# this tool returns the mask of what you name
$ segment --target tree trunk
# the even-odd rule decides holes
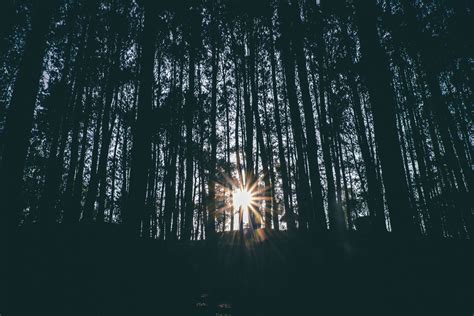
[[[45,182],[43,192],[39,202],[39,218],[40,222],[54,222],[57,218],[57,205],[56,205],[59,195],[59,190],[62,167],[62,158],[60,161],[58,151],[61,126],[63,122],[64,110],[66,99],[66,85],[62,82],[58,82],[51,90],[51,94],[47,103],[49,113],[50,113],[49,121],[51,142],[47,164]]]
[[[64,221],[68,223],[77,223],[80,217],[82,205],[81,204],[83,189],[84,186],[83,181],[84,181],[83,176],[84,172],[88,141],[88,132],[89,124],[91,120],[90,116],[92,111],[92,90],[90,87],[86,93],[84,120],[82,129],[81,152],[78,165],[74,183],[73,188],[72,196],[66,196],[65,194],[66,203],[71,203],[67,210],[65,210]],[[94,162],[97,161],[93,159]]]
[[[211,152],[209,168],[209,208],[208,212],[209,220],[207,230],[208,228],[207,237],[213,237],[216,229],[215,225],[216,217],[216,178],[217,142],[216,127],[217,105],[217,79],[219,60],[219,53],[217,45],[217,24],[216,17],[213,15],[211,28],[212,36],[212,48],[211,65],[212,69],[211,82],[211,102],[210,121],[211,131],[210,140]]]
[[[97,195],[98,180],[97,167],[99,156],[99,149],[101,126],[101,117],[103,110],[103,106],[99,107],[94,135],[91,166],[90,169],[90,178],[85,202],[83,212],[82,221],[89,223],[93,221],[95,206]],[[82,136],[87,138],[87,133]]]
[[[384,232],[386,231],[385,217],[381,184],[377,178],[375,162],[370,150],[369,143],[366,133],[366,129],[362,112],[361,101],[354,74],[351,71],[348,78],[351,91],[352,104],[354,113],[354,121],[356,128],[359,145],[364,163],[367,182],[368,197],[367,202],[369,211],[369,215],[373,218],[373,222],[375,231]]]
[[[119,39],[116,37],[112,39],[113,43],[109,48],[112,52],[111,65],[108,70],[108,77],[105,92],[105,98],[104,113],[102,117],[102,136],[100,154],[98,169],[98,174],[99,180],[98,185],[100,186],[99,193],[99,204],[96,222],[103,222],[105,214],[105,207],[107,180],[106,182],[107,168],[107,164],[109,153],[109,148],[115,119],[112,113],[112,108],[113,98],[116,102],[118,98],[118,92],[115,92],[116,81],[115,77],[118,73],[118,66],[120,62],[120,56]]]
[[[313,211],[308,214],[309,220],[310,228],[314,228],[315,232],[323,232],[327,230],[326,217],[322,192],[320,171],[319,170],[317,154],[318,154],[318,146],[316,138],[316,132],[313,114],[313,106],[309,90],[309,85],[306,61],[303,42],[303,38],[304,30],[301,24],[298,2],[294,1],[291,9],[293,14],[294,28],[293,32],[294,36],[292,37],[298,72],[299,83],[302,99],[307,141],[307,152],[313,202],[312,207]],[[320,50],[320,54],[324,53]]]
[[[296,148],[297,182],[298,186],[297,193],[299,216],[298,222],[300,230],[306,230],[308,223],[308,213],[310,206],[309,202],[311,199],[309,183],[304,164],[304,143],[302,126],[296,91],[295,78],[295,71],[294,56],[290,46],[290,37],[291,31],[290,26],[291,16],[288,15],[289,8],[286,1],[281,0],[279,7],[279,14],[281,21],[282,37],[281,52],[287,92],[294,140]],[[290,231],[294,229],[292,226],[294,219],[288,215],[288,227]]]
[[[140,222],[145,205],[146,187],[147,174],[150,160],[151,134],[149,130],[152,105],[154,73],[155,45],[155,18],[153,7],[150,3],[146,2],[145,7],[145,19],[144,24],[140,74],[139,102],[137,112],[137,119],[134,127],[131,165],[130,186],[130,193],[128,199],[128,206],[124,217],[124,221],[130,234],[136,236],[140,236]]]
[[[271,71],[272,88],[273,98],[273,103],[275,126],[277,134],[278,152],[279,161],[280,165],[280,172],[282,180],[283,193],[283,197],[285,210],[288,214],[292,213],[293,211],[290,205],[290,199],[289,195],[291,191],[288,178],[288,170],[286,162],[284,145],[283,144],[282,129],[280,116],[279,101],[276,78],[276,61],[273,38],[273,29],[274,28],[270,27],[271,33],[270,53]],[[294,218],[294,215],[290,215],[290,217]]]
[[[390,216],[392,230],[397,233],[409,235],[414,234],[413,215],[410,205],[408,191],[398,137],[395,118],[395,112],[396,106],[394,93],[391,87],[391,76],[386,56],[379,42],[376,21],[377,5],[375,0],[356,2],[356,16],[358,24],[362,55],[365,62],[365,74],[371,102],[374,121],[375,136],[381,164],[386,195]]]
[[[185,230],[183,233],[183,239],[187,240],[190,239],[194,206],[194,201],[192,200],[193,182],[194,173],[193,168],[194,163],[193,156],[193,139],[192,135],[193,131],[193,123],[195,103],[195,73],[196,51],[198,47],[198,42],[200,37],[199,30],[201,22],[200,18],[197,13],[191,8],[191,31],[189,61],[188,94],[187,92],[186,105],[185,121],[186,129],[186,174],[184,200],[185,200],[185,214],[186,218],[185,223]]]
[[[26,44],[14,86],[5,124],[3,156],[1,162],[0,170],[1,186],[0,191],[1,197],[0,201],[5,208],[2,213],[5,217],[3,222],[10,226],[14,227],[18,225],[23,204],[21,195],[23,179],[23,171],[27,154],[29,138],[33,123],[34,112],[41,74],[46,44],[46,37],[48,33],[50,21],[58,1],[34,1],[32,23],[32,28],[26,39]]]

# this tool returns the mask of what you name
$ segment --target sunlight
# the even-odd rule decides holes
[[[253,197],[251,192],[244,189],[238,189],[234,191],[233,196],[233,203],[234,207],[238,208],[243,207],[241,208],[246,209],[252,204],[253,200]]]
[[[243,229],[249,226],[252,220],[255,227],[261,227],[263,224],[263,216],[268,208],[271,198],[268,191],[269,189],[264,183],[264,174],[250,175],[244,170],[237,172],[237,177],[224,173],[222,182],[219,183],[223,189],[220,194],[216,196],[216,200],[220,199],[225,203],[222,203],[220,208],[215,211],[223,218],[225,214],[230,214],[230,224],[229,229],[234,230],[239,229],[241,224]]]

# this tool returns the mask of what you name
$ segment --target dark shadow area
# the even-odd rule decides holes
[[[10,242],[11,255],[8,259],[8,309],[20,315],[223,315],[359,315],[471,315],[472,299],[472,258],[469,241],[419,239],[402,242],[389,234],[370,240],[357,233],[351,234],[345,243],[318,238],[314,241],[308,236],[273,233],[257,243],[255,236],[248,234],[245,247],[241,245],[236,232],[218,236],[216,242],[172,242],[127,239],[116,225],[67,226],[59,225],[45,235],[35,226],[21,228]]]

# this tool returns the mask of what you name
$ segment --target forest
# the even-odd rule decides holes
[[[61,295],[61,288],[97,273],[107,265],[118,274],[129,267],[143,279],[132,282],[153,301],[146,278],[152,273],[154,259],[139,260],[148,253],[186,284],[194,277],[216,268],[202,257],[197,272],[175,266],[182,254],[190,265],[206,253],[216,266],[222,253],[236,253],[224,274],[231,275],[236,266],[245,266],[245,282],[233,287],[248,290],[261,271],[270,279],[289,272],[287,285],[301,288],[304,277],[297,270],[345,270],[359,249],[372,250],[358,262],[372,262],[381,274],[386,267],[378,248],[412,250],[397,254],[409,261],[412,255],[427,254],[411,262],[429,275],[425,281],[440,275],[447,315],[455,315],[453,310],[465,308],[472,291],[472,259],[469,249],[473,236],[473,141],[474,67],[474,2],[467,0],[73,0],[5,0],[0,11],[0,200],[2,237],[8,242],[12,275],[22,280],[5,290],[13,296],[6,306],[18,307],[23,297],[31,297],[39,309],[52,308],[47,294],[34,298],[50,279],[57,283],[52,293]],[[62,301],[66,307],[76,294],[85,310],[100,310],[102,302],[85,300],[90,284],[85,281]],[[217,277],[201,277],[206,281],[194,281],[202,300],[215,294]],[[132,307],[143,298],[114,293],[112,275],[101,281],[108,298],[125,296]],[[162,271],[150,278],[167,285],[159,292],[168,297],[177,281]],[[233,295],[235,315],[251,315],[244,305]],[[197,302],[194,307],[214,315],[210,302]],[[346,271],[340,282],[349,283],[355,272]],[[298,253],[313,254],[312,259],[295,260]],[[283,253],[282,265],[270,263]],[[336,288],[320,294],[333,298]],[[439,297],[430,292],[429,307]],[[333,278],[321,284],[337,287]],[[61,270],[74,281],[55,275]],[[278,307],[274,311],[254,315],[276,315]],[[232,312],[218,311],[215,315],[228,315]],[[314,258],[324,248],[321,260]],[[256,290],[247,296],[260,297]],[[28,272],[42,280],[30,279]],[[270,281],[260,287],[272,288]],[[217,308],[232,308],[226,303]],[[324,308],[336,308],[331,302]]]

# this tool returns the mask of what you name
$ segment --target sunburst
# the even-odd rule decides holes
[[[221,185],[225,188],[223,193],[224,196],[231,197],[231,200],[226,203],[223,203],[224,207],[216,211],[231,213],[233,216],[239,214],[239,219],[235,222],[245,221],[249,224],[251,215],[257,224],[263,222],[262,216],[267,208],[261,206],[265,206],[262,202],[268,203],[270,197],[268,193],[269,189],[263,183],[264,173],[257,176],[252,176],[247,173],[242,172],[240,177],[237,179],[234,177],[228,176],[224,176],[225,180]]]

